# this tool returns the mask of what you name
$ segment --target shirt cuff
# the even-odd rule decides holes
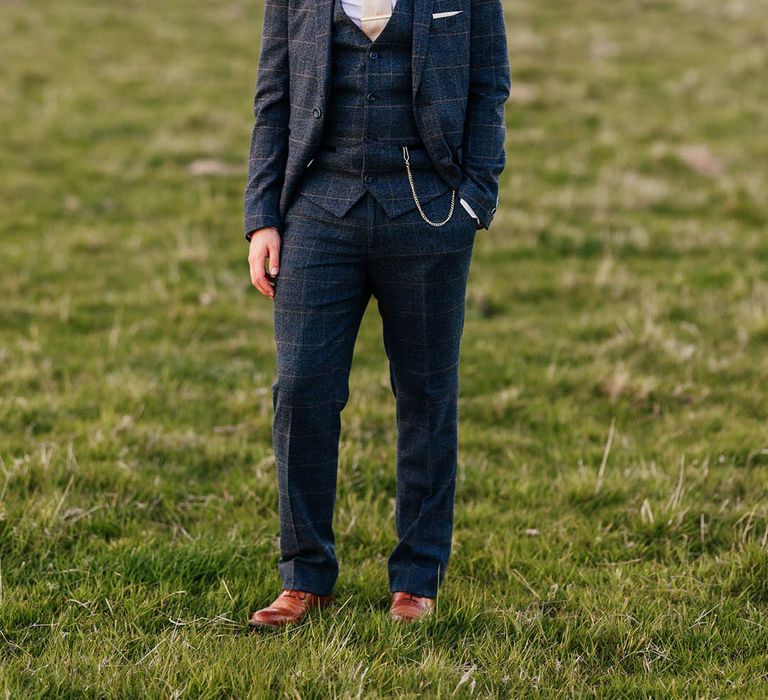
[[[479,219],[477,215],[470,205],[462,198],[460,198],[460,203],[471,216],[477,220],[478,224],[480,223]]]

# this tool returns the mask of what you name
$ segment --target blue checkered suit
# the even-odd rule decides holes
[[[325,595],[333,590],[339,573],[332,524],[335,500],[341,413],[349,398],[348,380],[358,328],[371,297],[377,299],[397,417],[397,543],[388,560],[389,589],[434,598],[444,577],[451,549],[458,440],[459,353],[463,329],[466,288],[477,224],[458,203],[459,195],[467,200],[487,229],[497,205],[497,179],[504,166],[503,108],[510,84],[500,0],[399,0],[386,27],[373,43],[344,15],[340,0],[268,2],[245,206],[245,234],[263,226],[277,226],[281,236],[280,272],[275,282],[274,313],[277,374],[272,385],[274,417],[273,438],[277,468],[280,528],[279,570],[283,586]],[[426,219],[447,221],[437,228],[424,220],[413,199],[399,146],[409,145],[415,183]],[[455,15],[432,19],[432,13],[458,11]],[[451,205],[452,189],[459,189],[450,218]]]

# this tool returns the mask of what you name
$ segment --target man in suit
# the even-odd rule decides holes
[[[279,496],[281,594],[267,607],[252,613],[253,627],[274,627],[301,620],[310,608],[331,604],[338,571],[332,526],[342,410],[348,399],[348,379],[357,332],[371,295],[378,301],[397,415],[397,545],[387,561],[392,617],[410,622],[430,613],[446,570],[451,547],[457,454],[458,369],[467,279],[476,231],[490,228],[498,203],[498,179],[505,165],[504,107],[511,87],[502,0],[267,0],[254,106],[255,117],[244,203],[244,225],[253,285],[274,302],[277,372],[272,388],[274,414],[273,433]]]

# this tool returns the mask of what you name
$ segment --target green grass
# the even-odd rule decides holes
[[[248,614],[277,595],[277,521],[269,388],[274,369],[271,303],[250,287],[240,220],[262,10],[256,1],[0,2],[0,690],[6,697],[550,697],[659,698],[768,697],[768,237],[768,6],[763,0],[656,0],[510,1],[506,7],[514,91],[508,107],[508,165],[501,179],[501,205],[491,230],[478,232],[462,353],[461,444],[454,553],[435,619],[405,630],[387,620],[386,558],[394,545],[394,412],[375,302],[370,305],[357,346],[344,424],[336,528],[341,571],[338,608],[287,632],[257,636],[246,631]],[[213,159],[218,174],[193,175],[195,162]]]

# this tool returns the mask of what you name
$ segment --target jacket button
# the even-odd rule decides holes
[[[312,111],[313,116],[316,118],[320,118],[322,115],[322,111],[319,107],[315,107]]]

